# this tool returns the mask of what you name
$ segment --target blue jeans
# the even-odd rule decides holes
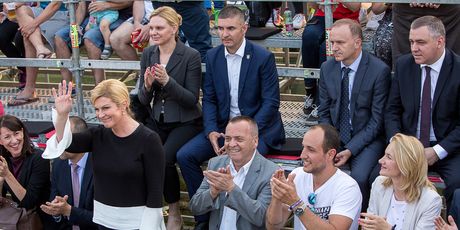
[[[177,162],[180,167],[182,175],[186,183],[188,192],[191,199],[200,186],[204,178],[201,166],[203,162],[211,158],[216,156],[211,144],[206,136],[205,132],[201,132],[185,144],[180,149],[177,153]],[[267,153],[269,150],[269,148],[262,139],[259,139],[258,147],[257,148],[260,153]],[[205,215],[195,216],[195,222],[208,221],[209,217],[206,213]],[[223,147],[224,140],[223,138],[219,138],[219,145]]]
[[[88,39],[97,47],[102,51],[104,48],[104,40],[101,32],[98,26],[87,31],[85,31],[83,38],[84,39]],[[115,21],[116,22],[111,23],[109,27],[110,31],[113,31],[119,27],[125,20],[120,18]]]
[[[167,6],[171,7],[177,11],[183,18],[183,22],[180,28],[183,32],[190,46],[200,52],[202,62],[205,62],[206,56],[207,51],[212,48],[211,38],[209,25],[209,17],[203,6],[203,3],[199,1],[184,1],[179,3],[173,2],[152,2],[155,9],[162,6]]]
[[[70,28],[69,26],[65,26],[56,32],[55,35],[56,36],[60,37],[63,41],[65,41],[68,47],[71,48],[71,39],[69,34],[70,32]],[[80,26],[81,26],[82,30],[82,33],[86,33],[85,32],[84,30],[88,22],[89,17],[88,19],[88,17],[84,19]],[[81,45],[83,40],[81,35],[79,35],[79,45]]]
[[[322,63],[326,61],[325,30],[325,21],[324,17],[320,17],[314,16],[308,23],[302,35],[302,48],[303,68],[319,68]],[[306,89],[307,88],[317,88],[317,79],[304,79]]]

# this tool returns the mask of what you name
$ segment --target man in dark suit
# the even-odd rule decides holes
[[[97,225],[92,222],[93,214],[93,181],[92,162],[89,153],[80,153],[76,154],[64,152],[59,159],[53,160],[50,201],[40,207],[46,213],[53,216],[56,224],[52,229],[68,230],[75,229],[98,229]],[[71,129],[73,133],[82,132],[88,128],[84,120],[78,117],[70,117]]]
[[[194,195],[203,179],[203,175],[200,165],[213,156],[220,155],[224,152],[222,147],[223,141],[223,132],[229,120],[234,117],[240,115],[249,116],[255,120],[259,129],[259,143],[257,148],[260,154],[265,154],[272,149],[280,149],[285,137],[279,109],[280,101],[278,78],[274,56],[267,50],[252,43],[244,38],[247,28],[244,17],[244,13],[238,8],[234,6],[228,6],[220,11],[218,23],[219,35],[223,44],[207,52],[206,73],[203,85],[203,109],[204,131],[196,136],[180,149],[177,154],[177,159],[187,186],[190,198]],[[195,217],[199,229],[200,225],[206,228],[207,216]]]
[[[454,189],[460,187],[460,77],[460,57],[445,47],[446,41],[444,24],[437,18],[432,16],[425,16],[417,19],[411,25],[409,38],[412,54],[402,55],[396,63],[395,72],[391,87],[385,115],[385,126],[387,138],[391,138],[394,134],[399,133],[416,136],[425,147],[425,153],[429,166],[429,170],[438,172],[447,186],[444,192],[449,207]]]
[[[265,214],[271,198],[271,194],[269,181],[274,172],[280,168],[276,164],[265,158],[257,152],[258,136],[258,127],[254,120],[246,116],[238,116],[231,119],[226,128],[224,148],[228,154],[214,157],[209,160],[208,167],[200,187],[192,198],[190,204],[191,211],[195,214],[201,214],[210,212],[210,220],[209,229],[265,229]]]
[[[374,166],[383,154],[385,146],[385,141],[383,135],[383,113],[388,94],[390,83],[390,69],[384,62],[362,50],[362,33],[360,25],[356,21],[349,19],[343,19],[335,22],[331,28],[330,39],[335,60],[329,60],[322,65],[320,72],[320,104],[319,111],[320,123],[327,123],[337,128],[339,132],[341,141],[340,149],[336,156],[336,166],[339,167],[348,162],[350,163],[351,175],[359,184],[363,197],[363,210],[366,210],[369,197],[370,185],[368,180]]]

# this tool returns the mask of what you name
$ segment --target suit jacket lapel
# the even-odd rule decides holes
[[[337,114],[332,114],[332,116],[334,124],[338,124],[339,122],[339,118],[340,114],[339,113],[340,109],[341,95],[341,90],[342,74],[340,62],[338,62],[336,61],[332,71],[331,74],[332,74],[335,88],[335,92],[338,92],[337,98],[337,102],[335,104],[335,108],[337,112]]]
[[[362,57],[360,62],[358,66],[357,72],[355,74],[350,100],[350,118],[353,124],[353,118],[355,106],[355,103],[359,94],[360,90],[360,88],[364,80],[365,73],[367,72],[369,57],[367,53],[366,52],[362,52]]]
[[[159,64],[160,62],[160,56],[159,56],[160,54],[158,46],[156,46],[152,55],[150,58],[151,58],[151,62],[149,63],[155,64]]]
[[[438,100],[443,88],[445,84],[448,80],[450,76],[452,64],[452,55],[449,50],[446,49],[446,53],[438,78],[432,104],[432,108],[435,108],[435,106]]]
[[[227,198],[225,192],[221,192],[219,196],[219,205],[223,207],[220,208],[219,206],[219,219],[221,220],[223,215],[224,205]],[[219,167],[227,167],[227,164],[228,166],[230,162],[230,158],[228,157],[227,156]]]
[[[170,57],[166,67],[167,72],[169,73],[175,66],[181,62],[183,56],[185,51],[185,47],[183,43],[179,41],[178,41],[174,50]]]
[[[87,192],[89,189],[89,187],[91,184],[93,174],[92,171],[92,160],[91,156],[88,156],[82,179],[80,194],[80,199],[79,206],[82,207],[84,206],[87,194]],[[86,153],[89,154],[91,153]]]
[[[239,78],[239,85],[238,98],[241,98],[241,93],[243,92],[244,88],[245,82],[249,68],[251,61],[253,57],[253,49],[252,44],[248,41],[246,41],[246,45],[244,55],[242,58],[242,60]]]
[[[67,160],[64,163],[63,161],[64,166],[64,170],[63,181],[64,185],[63,187],[64,189],[63,194],[59,194],[62,195],[67,195],[69,196],[68,200],[70,205],[74,205],[73,191],[72,186],[71,172],[71,168]]]
[[[222,85],[226,96],[230,94],[230,90],[228,77],[228,73],[227,60],[225,56],[225,47],[222,45],[220,45],[220,48],[216,56],[217,57],[215,61],[216,63],[215,68],[222,68],[221,73],[220,71],[216,71],[213,76],[217,85]],[[228,106],[230,103],[230,99],[228,96]],[[220,72],[221,74],[218,73]]]
[[[412,75],[414,78],[412,82],[414,82],[414,87],[412,87],[412,93],[414,100],[414,114],[417,114],[417,118],[418,117],[420,105],[421,91],[421,84],[422,79],[421,74],[421,69],[419,64],[416,64],[415,61],[412,65],[409,73],[413,73]]]

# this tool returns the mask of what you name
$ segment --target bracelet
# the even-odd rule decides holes
[[[293,211],[299,204],[303,203],[302,199],[300,199],[294,203],[290,206],[289,206],[288,210],[291,211]]]

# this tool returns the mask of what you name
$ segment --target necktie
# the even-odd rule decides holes
[[[426,76],[423,86],[422,93],[421,111],[420,126],[420,140],[424,147],[429,147],[430,145],[430,134],[431,112],[431,77],[430,75],[431,69],[429,66],[425,66]]]
[[[79,206],[80,190],[81,188],[80,183],[78,170],[79,168],[78,164],[71,163],[72,170],[71,174],[72,174],[71,178],[72,180],[72,184],[74,207],[78,207]],[[75,225],[71,227],[74,230],[78,230],[79,228],[79,227]]]
[[[341,84],[341,96],[340,105],[339,126],[340,132],[339,132],[342,144],[346,144],[350,141],[351,137],[350,111],[349,108],[349,76],[348,76],[351,69],[349,68],[344,67],[342,68],[343,76]]]

